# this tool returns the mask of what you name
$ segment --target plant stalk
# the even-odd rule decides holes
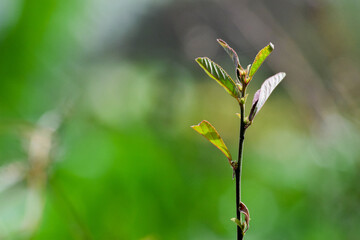
[[[245,125],[244,117],[245,111],[245,107],[243,103],[240,103],[240,115],[241,113],[240,120],[240,128],[239,141],[238,162],[237,167],[235,170],[236,190],[236,207],[237,219],[241,220],[241,213],[239,208],[241,200],[241,178],[242,162],[243,142],[244,142],[245,130],[246,130]],[[237,240],[242,240],[243,238],[243,233],[242,229],[238,226],[237,227]],[[245,92],[244,90],[243,95],[245,95],[244,92]]]

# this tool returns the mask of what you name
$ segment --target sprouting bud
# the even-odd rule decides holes
[[[240,91],[242,91],[242,84],[241,83],[237,83],[235,84]]]
[[[234,170],[238,168],[238,163],[239,162],[231,161],[231,165],[233,169]]]
[[[250,71],[251,65],[250,63],[247,67],[246,72],[249,73]]]
[[[245,124],[245,128],[248,128],[252,123],[253,122],[249,120],[249,117],[245,117],[244,122]]]
[[[240,76],[243,78],[245,78],[246,74],[246,71],[244,70],[240,70]]]
[[[250,63],[247,67],[246,72],[245,83],[249,83],[251,79],[249,76],[249,73],[251,68],[251,64]]]
[[[238,78],[240,82],[244,84],[245,82],[246,75],[246,71],[242,69],[239,69],[238,67],[237,72],[237,78]]]

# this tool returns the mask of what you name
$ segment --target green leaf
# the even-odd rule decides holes
[[[235,218],[231,218],[230,220],[237,224],[240,228],[243,228],[243,226],[239,219]]]
[[[235,65],[235,69],[236,68],[240,67],[242,70],[238,56],[234,49],[231,48],[225,41],[221,39],[217,39],[218,43],[222,46],[227,53],[232,59]]]
[[[235,98],[237,98],[240,96],[240,92],[237,87],[235,83],[227,73],[218,65],[208,58],[206,57],[200,57],[196,59],[196,61],[204,70],[208,75],[219,83],[229,94]]]
[[[228,158],[230,165],[231,163],[232,158],[230,153],[224,142],[217,131],[216,130],[208,121],[204,120],[197,125],[190,126],[193,128],[193,129],[202,135],[215,146]]]
[[[251,80],[253,76],[265,60],[270,54],[274,49],[274,45],[272,43],[268,43],[270,44],[268,45],[259,51],[259,52],[256,56],[251,67],[249,74],[249,81]]]
[[[247,229],[246,228],[246,223],[240,221],[239,219],[235,218],[231,218],[230,220],[237,224],[237,227],[238,225],[241,229],[243,233],[244,235]]]

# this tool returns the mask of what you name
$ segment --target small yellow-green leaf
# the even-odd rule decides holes
[[[241,118],[241,114],[240,113],[236,113],[236,115],[240,118]]]
[[[208,58],[206,57],[200,57],[196,59],[196,61],[204,70],[208,75],[219,83],[229,94],[235,98],[237,98],[240,96],[240,92],[234,81],[232,79],[221,67]]]
[[[231,218],[230,220],[237,224],[240,228],[244,228],[243,227],[239,219],[235,218]]]
[[[253,76],[265,60],[270,54],[273,50],[274,49],[274,45],[272,43],[268,43],[270,44],[268,45],[259,51],[259,52],[256,56],[254,60],[252,65],[251,66],[249,74],[249,81],[251,80]]]
[[[204,120],[197,125],[190,126],[193,128],[193,129],[202,135],[215,146],[228,158],[230,165],[231,163],[232,158],[230,153],[224,142],[217,131],[216,130],[208,121]]]

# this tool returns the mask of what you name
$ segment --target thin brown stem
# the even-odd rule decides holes
[[[237,167],[235,170],[236,190],[236,207],[237,219],[241,220],[241,213],[239,208],[241,200],[241,180],[242,160],[243,145],[246,127],[245,129],[245,121],[244,117],[245,111],[245,106],[243,102],[240,102],[240,126],[239,141],[238,162]],[[243,238],[243,232],[239,225],[238,227],[237,225],[237,240],[242,240]],[[245,87],[244,87],[241,93],[243,98],[245,95]]]

